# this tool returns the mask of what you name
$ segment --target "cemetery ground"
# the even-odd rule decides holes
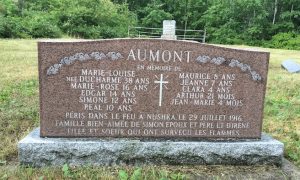
[[[240,178],[246,177],[254,179],[259,177],[281,179],[289,178],[287,172],[279,168],[270,166],[245,167],[223,166],[145,166],[140,168],[128,166],[100,167],[85,167],[77,168],[66,165],[62,167],[52,168],[28,168],[18,166],[17,157],[17,142],[24,137],[35,127],[39,126],[39,102],[38,83],[37,40],[0,40],[0,179],[44,179],[76,178],[87,179],[101,177],[107,179],[114,179],[118,176],[121,180],[130,177],[133,179],[184,179],[187,177],[196,177],[200,176],[209,177],[213,179],[220,179],[233,177]],[[285,50],[277,49],[268,49],[244,46],[225,46],[227,47],[253,49],[259,49],[271,52],[264,112],[263,131],[271,135],[285,144],[285,158],[292,162],[295,166],[300,167],[300,74],[291,74],[281,68],[281,62],[286,59],[292,59],[300,63],[300,51]],[[289,163],[285,163],[285,168],[292,169],[293,165]]]

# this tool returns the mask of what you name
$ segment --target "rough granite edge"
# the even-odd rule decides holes
[[[74,166],[91,165],[116,165],[129,164],[133,165],[148,164],[162,165],[166,164],[173,165],[273,165],[282,166],[283,152],[284,144],[263,133],[260,141],[254,140],[238,142],[220,142],[198,141],[141,141],[137,139],[123,138],[41,138],[39,135],[39,128],[37,128],[18,143],[19,159],[20,164],[39,167],[46,166],[59,166],[67,163]]]

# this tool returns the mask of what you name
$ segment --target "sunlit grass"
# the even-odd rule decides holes
[[[84,179],[88,180],[91,179],[112,180],[116,179],[125,180],[141,180],[145,179],[150,180],[173,180],[196,179],[262,179],[260,178],[269,179],[287,179],[287,176],[281,170],[276,167],[270,166],[150,166],[139,166],[141,167],[128,166],[95,167],[70,167],[66,164],[62,167],[49,167],[41,168],[21,167],[15,168],[11,167],[7,167],[5,173],[3,168],[0,167],[0,178],[7,179],[5,178],[18,179]]]
[[[15,84],[20,82],[24,80],[33,79],[37,79],[38,72],[37,69],[38,69],[37,64],[38,64],[37,59],[37,45],[36,40],[0,40],[0,90],[6,86],[10,86],[11,84]]]

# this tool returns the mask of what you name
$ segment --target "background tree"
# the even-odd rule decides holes
[[[176,20],[176,26],[180,29],[191,29],[200,30],[206,29],[208,35],[207,42],[218,43],[261,45],[268,47],[286,47],[292,49],[300,48],[297,44],[300,30],[300,0],[111,0],[41,0],[0,0],[0,37],[5,38],[38,38],[43,37],[54,38],[63,36],[67,36],[85,38],[103,38],[126,37],[127,33],[127,28],[130,26],[162,27],[162,21],[166,19],[172,19]]]
[[[143,26],[150,27],[159,27],[162,25],[162,21],[166,19],[173,19],[173,15],[165,11],[163,7],[164,5],[164,3],[159,0],[152,0],[141,12],[140,10],[139,14],[144,17],[141,19],[141,23]]]

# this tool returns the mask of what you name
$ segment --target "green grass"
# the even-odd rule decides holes
[[[48,168],[38,169],[24,168],[19,166],[15,167],[17,156],[17,142],[36,126],[39,126],[38,101],[38,86],[37,49],[36,40],[0,40],[0,178],[12,177],[12,179],[43,179],[42,177],[47,177],[47,179],[66,179],[73,178],[88,179],[92,178],[97,179],[97,174],[112,180],[121,175],[132,177],[134,172],[139,173],[135,167],[111,167],[103,168],[98,167],[82,168],[69,168],[67,171],[60,168],[46,169]],[[271,52],[266,98],[265,102],[263,130],[281,141],[285,143],[285,156],[300,168],[300,74],[290,74],[279,67],[283,59],[293,59],[300,63],[300,51],[285,50],[277,49],[268,49],[244,46],[228,46],[226,47],[249,48],[260,49]],[[187,174],[201,173],[197,171],[196,167],[143,167],[141,171],[143,178],[150,176],[154,179],[167,178],[172,179],[182,179]],[[214,179],[218,179],[223,175],[215,171]],[[208,168],[202,166],[202,170]],[[69,172],[70,177],[66,176]]]
[[[19,83],[24,80],[36,79],[38,74],[37,67],[37,45],[36,40],[0,40],[0,90],[8,86]]]
[[[37,54],[36,41],[32,40],[1,40],[0,45],[0,117],[0,162],[5,162],[13,160],[17,157],[16,145],[19,139],[31,130],[33,127],[38,125],[38,96],[37,65]]]
[[[215,180],[224,179],[261,179],[262,177],[266,179],[286,179],[289,177],[276,167],[268,166],[258,166],[254,167],[248,166],[241,166],[237,167],[233,166],[144,166],[140,167],[126,166],[98,167],[69,167],[67,164],[62,167],[48,167],[44,168],[18,167],[11,168],[11,167],[6,168],[6,171],[0,171],[0,179],[72,179],[105,179],[109,180],[113,179],[128,180],[141,180],[145,179],[150,180],[173,180],[196,179],[217,179]]]

